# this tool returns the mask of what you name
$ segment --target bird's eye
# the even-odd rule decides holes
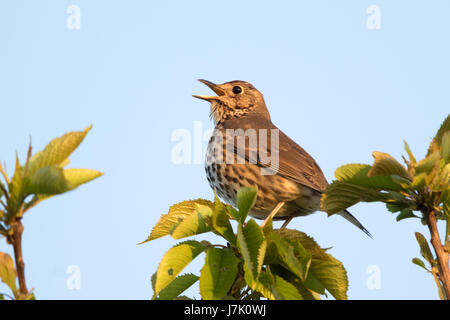
[[[238,94],[242,92],[242,88],[239,86],[235,86],[232,88],[232,92],[235,94]]]

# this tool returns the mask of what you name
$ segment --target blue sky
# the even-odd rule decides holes
[[[79,0],[49,1],[3,1],[0,5],[0,158],[12,174],[15,153],[24,158],[30,135],[36,152],[52,138],[93,124],[93,129],[71,159],[71,167],[88,167],[106,172],[103,177],[74,191],[39,204],[25,216],[24,253],[28,286],[34,288],[37,298],[84,299],[146,299],[151,297],[150,278],[162,256],[175,242],[168,237],[137,246],[149,233],[161,214],[166,213],[171,204],[188,199],[213,197],[201,164],[174,164],[170,155],[175,143],[170,138],[176,129],[193,130],[195,121],[201,121],[204,131],[211,128],[207,103],[191,98],[192,94],[209,94],[208,89],[195,80],[201,77],[219,83],[237,79],[248,81],[263,93],[275,124],[313,155],[331,182],[335,168],[346,163],[372,163],[371,151],[377,150],[390,153],[398,158],[403,154],[403,140],[407,140],[417,157],[423,157],[430,140],[450,109],[450,51],[449,1],[244,1],[124,1],[120,2]],[[290,225],[311,235],[345,265],[349,274],[351,299],[438,299],[433,278],[410,261],[420,253],[414,237],[415,230],[428,235],[426,228],[412,218],[396,224],[395,217],[381,204],[360,204],[350,210],[374,235],[373,241],[340,217],[327,218],[325,212],[294,220]],[[67,267],[77,265],[82,273],[80,290],[67,289]],[[367,7],[377,4],[381,13],[381,29],[367,29]],[[67,29],[67,9],[71,4],[80,7],[80,30]],[[380,288],[368,289],[371,266],[380,272]],[[201,255],[187,271],[198,271],[203,259]],[[3,240],[0,251],[12,252]]]

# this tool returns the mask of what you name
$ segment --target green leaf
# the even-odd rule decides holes
[[[430,174],[433,169],[434,168],[439,165],[440,157],[440,155],[438,151],[432,153],[425,158],[418,162],[415,167],[416,175],[423,173]]]
[[[270,265],[270,269],[273,274],[281,277],[291,284],[294,285],[298,292],[301,296],[303,300],[320,300],[320,295],[317,293],[305,287],[304,283],[297,277],[292,273],[280,265]]]
[[[432,265],[433,259],[434,261],[433,256],[429,247],[428,243],[426,239],[421,233],[417,232],[415,232],[415,235],[418,243],[420,247],[420,251],[422,256]]]
[[[411,209],[403,209],[398,216],[397,215],[396,221],[400,221],[404,219],[411,218],[420,218],[416,216]]]
[[[252,290],[260,293],[266,298],[270,300],[274,300],[276,299],[272,291],[272,287],[275,281],[273,277],[269,272],[265,271],[261,271],[260,275],[259,275],[258,279],[255,279],[252,273],[247,264],[244,264],[244,274],[245,280],[247,284]]]
[[[233,219],[237,221],[239,221],[240,217],[239,212],[237,210],[230,206],[226,206],[226,210],[227,212],[231,217]]]
[[[208,248],[205,260],[205,264],[201,271],[200,282],[200,292],[203,300],[218,300],[224,298],[231,287],[237,275],[239,259],[234,254],[233,250],[226,248],[222,249],[216,248]]]
[[[391,176],[379,176],[369,177],[368,174],[371,169],[371,165],[361,164],[349,164],[339,167],[335,172],[335,176],[339,182],[345,182],[371,188],[389,190],[400,190],[402,189],[400,185],[394,182]]]
[[[444,134],[448,131],[450,131],[450,115],[448,115],[441,125],[431,143],[427,153],[427,156],[439,149],[439,146],[441,146],[442,139]]]
[[[391,175],[391,179],[397,184],[401,186],[403,189],[407,189],[411,183],[411,181],[412,180],[408,179],[395,175]]]
[[[303,298],[295,286],[282,278],[282,277],[275,275],[274,278],[275,282],[273,286],[272,285],[272,290],[276,299],[279,300],[303,300]]]
[[[207,224],[205,220],[212,215],[212,211],[210,207],[202,205],[197,204],[197,209],[195,213],[186,218],[177,225],[171,230],[171,236],[176,240],[187,237],[211,231],[211,227]]]
[[[307,278],[314,278],[318,280],[325,289],[334,297],[338,300],[343,300],[347,299],[348,279],[346,271],[341,262],[333,258],[328,261],[318,260],[313,259],[311,264],[309,273]],[[305,281],[305,285],[308,286],[308,279]]]
[[[181,202],[170,207],[168,214],[163,214],[157,223],[154,227],[149,237],[144,241],[139,244],[141,244],[164,236],[169,235],[171,231],[175,226],[179,224],[188,217],[193,215],[197,215],[197,205],[202,205],[207,206],[213,209],[214,205],[211,201],[201,199],[191,200]]]
[[[20,166],[18,158],[16,156],[16,167],[14,176],[9,186],[10,194],[10,199],[8,202],[8,210],[12,215],[16,214],[22,204],[25,197],[30,194],[36,194],[43,195],[47,198],[52,195],[59,194],[74,189],[79,185],[88,182],[102,174],[92,169],[69,169],[63,172],[63,167],[69,163],[68,157],[82,141],[90,128],[82,132],[72,132],[51,141],[44,150],[35,154],[29,161],[26,169]],[[43,197],[35,197],[33,203],[34,204],[45,198]],[[30,207],[30,202],[26,206]]]
[[[63,172],[65,178],[71,190],[75,189],[76,188],[81,185],[91,181],[103,175],[103,173],[96,170],[90,169],[86,169],[68,168],[70,169],[65,169]]]
[[[449,163],[450,161],[450,131],[448,131],[443,135],[442,140],[442,146],[441,144],[442,152],[442,159],[444,159],[445,163]]]
[[[200,277],[190,273],[178,276],[168,285],[163,289],[161,291],[156,299],[157,300],[172,300],[176,298],[187,289],[193,285]]]
[[[236,237],[234,233],[227,213],[224,204],[220,202],[220,201],[215,193],[214,211],[213,209],[212,217],[211,221],[212,227],[215,231],[221,235],[234,246],[236,245]]]
[[[299,278],[304,281],[306,276],[307,270],[307,262],[311,259],[311,255],[308,257],[303,257],[302,262],[297,258],[296,253],[294,248],[288,240],[282,238],[276,233],[272,233],[271,238],[272,242],[274,243],[277,248],[277,252],[283,263],[288,270],[289,270]],[[300,247],[302,245],[299,243]],[[303,247],[303,251],[305,251]]]
[[[322,260],[327,259],[331,256],[325,252],[326,251],[319,246],[314,239],[303,232],[296,230],[283,228],[285,229],[280,229],[273,231],[277,233],[284,239],[299,241],[305,250],[311,253],[312,258]]]
[[[408,207],[408,205],[404,203],[394,202],[387,202],[386,205],[387,209],[391,212],[393,213],[401,211]]]
[[[9,255],[9,254],[2,252],[0,252],[0,278],[2,282],[3,282],[10,288],[14,295],[15,295],[16,291],[17,291],[16,280],[16,272],[14,267],[14,263],[12,259]]]
[[[70,186],[65,178],[62,168],[55,166],[47,166],[39,169],[34,173],[29,181],[26,185],[24,189],[27,194],[43,194],[54,195],[63,193],[70,190]]]
[[[327,215],[338,213],[359,202],[364,202],[385,201],[389,199],[389,195],[373,189],[344,182],[333,181],[322,194],[321,203],[321,209],[329,214]]]
[[[407,142],[405,140],[404,142],[404,146],[405,150],[407,153],[409,157],[410,162],[414,165],[417,162]]]
[[[423,172],[422,173],[416,174],[413,179],[413,182],[409,185],[409,189],[412,189],[420,191],[421,190],[425,187],[426,183],[426,181],[427,173]]]
[[[257,195],[257,189],[253,187],[243,187],[238,190],[237,195],[237,204],[239,211],[239,221],[243,223],[245,220],[251,208],[252,208],[256,201]]]
[[[434,192],[441,192],[449,188],[450,182],[450,163],[442,167],[437,173],[429,184],[429,189]]]
[[[56,165],[62,168],[65,168],[69,163],[70,165],[70,160],[71,159],[67,158],[66,159],[62,161],[59,165]]]
[[[324,288],[337,299],[347,299],[348,280],[346,271],[342,263],[326,252],[310,237],[303,233],[296,230],[286,229],[277,230],[281,237],[293,240],[295,239],[299,241],[305,249],[311,253],[312,258],[307,277],[304,283],[306,287],[322,294]]]
[[[299,260],[302,266],[302,270],[304,271],[303,276],[304,279],[307,278],[308,272],[311,265],[312,260],[312,256],[311,252],[305,249],[299,240],[295,240],[283,239],[284,240],[290,243],[290,244],[294,249],[294,253],[295,255]]]
[[[237,240],[238,246],[246,264],[255,280],[257,279],[261,269],[263,263],[267,245],[267,242],[261,229],[259,225],[252,219],[250,219],[244,228],[240,222],[238,225]]]
[[[17,214],[17,212],[22,204],[25,196],[23,190],[24,179],[23,176],[23,168],[19,162],[18,156],[16,154],[16,161],[14,174],[8,186],[9,194],[9,198],[7,203],[7,207],[9,215],[13,216]]]
[[[28,170],[28,174],[32,175],[39,169],[48,166],[62,165],[61,164],[68,160],[66,160],[72,153],[81,143],[84,139],[88,132],[91,130],[92,126],[91,126],[82,131],[69,132],[58,138],[52,140],[44,149],[44,150],[37,153],[30,159]]]
[[[270,237],[270,235],[273,231],[273,220],[271,217],[270,219],[266,220],[266,224],[262,227],[263,233],[265,237]]]
[[[421,267],[427,271],[429,272],[431,271],[427,269],[424,263],[421,259],[417,258],[413,258],[412,261],[415,264]]]
[[[151,282],[152,290],[155,291],[156,277],[156,272],[154,273],[153,274],[151,278]]]
[[[205,245],[197,241],[190,240],[178,244],[170,249],[163,257],[159,265],[156,275],[155,291],[155,295],[158,295],[168,284],[172,282],[181,271],[197,256],[206,249]]]
[[[74,189],[81,185],[100,177],[103,173],[92,169],[64,169],[59,166],[47,166],[39,169],[28,180],[24,187],[24,192],[27,194],[33,194],[54,195],[63,193]]]
[[[315,275],[311,273],[308,277],[303,283],[305,287],[313,291],[314,292],[324,295],[326,295],[325,291],[326,289],[324,285],[319,279],[315,277]]]
[[[384,176],[389,176],[396,175],[403,178],[407,179],[410,181],[412,180],[409,174],[405,168],[395,159],[389,154],[375,151],[373,152],[373,156],[375,159],[374,163],[371,169],[369,170],[368,175],[369,177]]]

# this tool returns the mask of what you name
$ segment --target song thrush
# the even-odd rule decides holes
[[[258,219],[265,219],[270,215],[276,220],[285,220],[284,228],[293,217],[308,215],[319,210],[321,194],[328,184],[320,168],[313,158],[302,148],[275,126],[272,122],[262,94],[249,83],[242,81],[233,81],[218,85],[205,80],[199,80],[215,92],[218,96],[206,96],[194,95],[194,97],[205,100],[211,103],[211,111],[210,115],[215,125],[215,131],[208,145],[205,168],[209,184],[223,200],[235,206],[237,202],[237,189],[246,186],[257,186],[258,193],[256,202],[249,214]],[[339,214],[370,236],[370,234],[355,217],[347,211],[343,211]],[[244,144],[235,143],[239,136],[244,138]],[[263,160],[263,148],[268,157]],[[271,159],[273,163],[268,163],[267,159]]]

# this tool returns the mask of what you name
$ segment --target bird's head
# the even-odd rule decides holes
[[[217,94],[217,96],[212,96],[192,95],[194,97],[205,100],[211,103],[211,110],[210,115],[214,122],[216,124],[229,119],[242,117],[252,113],[260,113],[269,118],[269,115],[264,100],[263,95],[252,85],[244,81],[231,81],[218,85],[206,80],[200,79],[199,81],[205,84]]]

